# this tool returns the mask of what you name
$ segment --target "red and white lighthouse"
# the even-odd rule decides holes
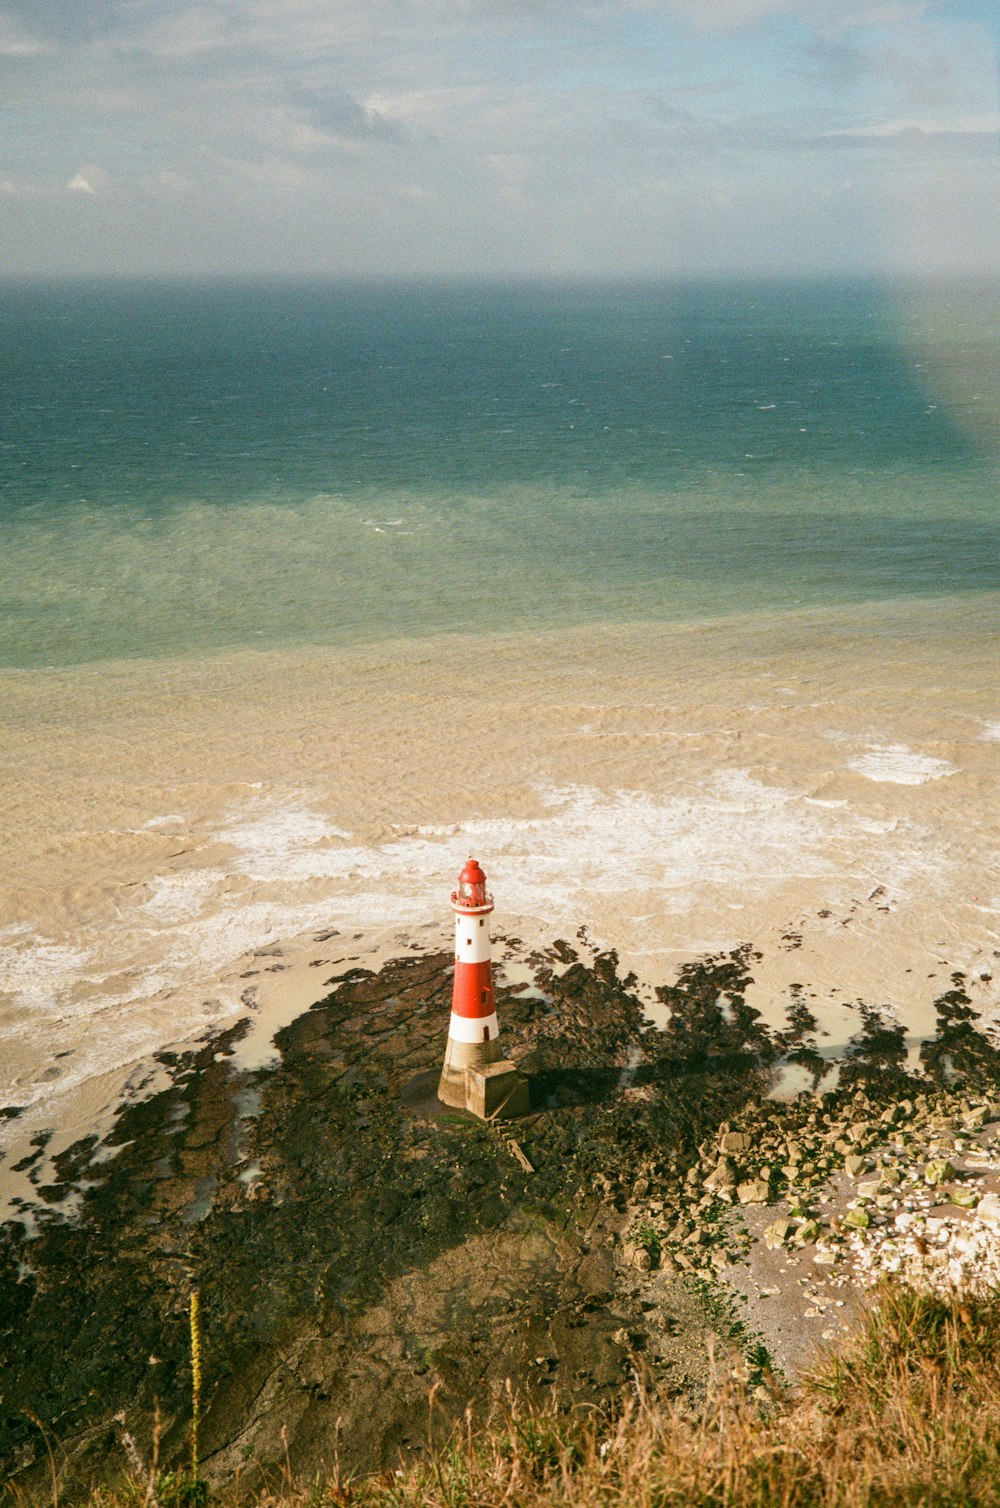
[[[438,1092],[439,1098],[447,1104],[464,1108],[467,1104],[467,1072],[468,1068],[481,1069],[502,1059],[492,979],[489,918],[494,906],[493,897],[487,892],[485,874],[475,858],[470,858],[462,870],[450,901],[455,917],[455,960],[452,1006],[446,1055]]]

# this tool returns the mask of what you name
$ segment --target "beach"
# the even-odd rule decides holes
[[[983,1027],[994,1025],[998,1005],[995,781],[1000,717],[995,698],[996,598],[976,593],[928,601],[739,616],[680,624],[616,624],[518,634],[452,634],[345,649],[269,650],[1,673],[8,760],[0,913],[6,1098],[4,1197],[38,1203],[17,1164],[46,1133],[48,1157],[95,1128],[108,1130],[121,1097],[148,1092],[163,1080],[152,1055],[254,1016],[250,1053],[266,1061],[272,1031],[313,1003],[316,958],[374,962],[444,942],[453,876],[471,851],[485,864],[496,897],[498,927],[530,948],[584,930],[596,946],[616,948],[654,1021],[664,1019],[653,992],[693,958],[748,942],[761,953],[749,999],[770,1026],[782,1027],[796,985],[820,1023],[819,1051],[835,1060],[860,1028],[862,1002],[904,1025],[912,1058],[935,1025],[932,1003],[955,968],[966,972]]]

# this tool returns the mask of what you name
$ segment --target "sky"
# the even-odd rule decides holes
[[[427,277],[624,276],[971,271],[1000,269],[1000,98],[998,94],[999,0],[343,0],[0,0],[0,271],[18,275],[268,274]]]

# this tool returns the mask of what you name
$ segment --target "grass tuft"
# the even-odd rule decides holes
[[[470,1415],[446,1446],[409,1465],[363,1480],[338,1475],[301,1484],[287,1468],[275,1489],[249,1497],[234,1490],[221,1499],[232,1508],[586,1508],[922,1508],[1000,1508],[1000,1297],[948,1300],[885,1284],[856,1335],[820,1362],[792,1399],[773,1398],[762,1408],[757,1387],[719,1383],[697,1418],[685,1406],[657,1398],[638,1385],[614,1421],[599,1412],[532,1409],[509,1397],[491,1427],[474,1432]],[[94,1493],[88,1508],[133,1508],[143,1485],[128,1491]],[[171,1499],[162,1477],[157,1489],[164,1508]]]

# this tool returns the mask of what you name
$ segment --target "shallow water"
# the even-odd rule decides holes
[[[1000,302],[985,284],[909,290],[854,284],[442,287],[187,284],[7,287],[0,302],[0,379],[5,427],[0,443],[0,663],[28,666],[290,644],[378,642],[427,633],[652,620],[688,621],[728,613],[1000,589],[996,494],[1000,400]]]

